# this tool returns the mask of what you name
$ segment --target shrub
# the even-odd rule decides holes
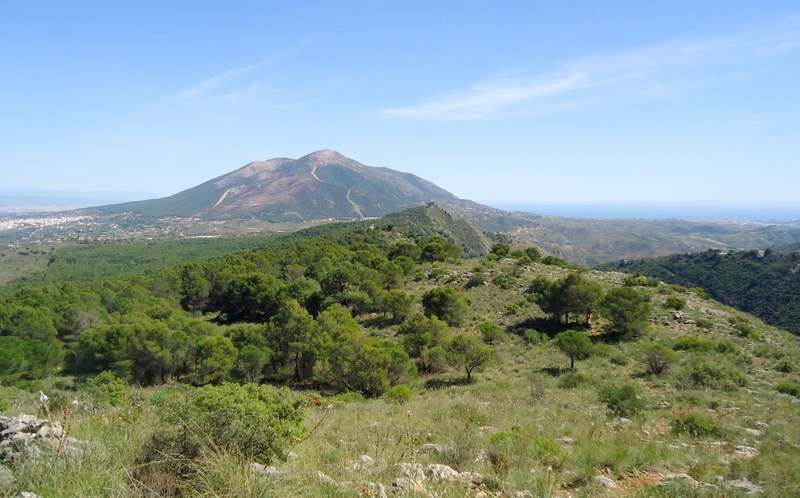
[[[776,385],[776,391],[796,397],[800,398],[800,383],[794,382],[783,382]]]
[[[616,385],[610,384],[605,386],[600,390],[599,395],[600,401],[606,404],[609,411],[612,415],[623,417],[634,415],[643,409],[644,403],[637,395],[634,384],[627,383],[622,385]]]
[[[715,365],[704,362],[699,362],[690,366],[686,372],[687,380],[692,387],[700,387],[715,388],[719,387],[726,376],[722,369]]]
[[[88,379],[82,390],[85,397],[97,406],[104,407],[111,406],[120,407],[129,404],[131,399],[130,387],[127,381],[118,378],[112,372],[106,371],[98,375]]]
[[[616,349],[612,346],[605,343],[600,342],[593,345],[592,351],[591,355],[604,358],[608,357],[615,353]]]
[[[735,333],[741,337],[744,337],[752,339],[759,339],[761,336],[747,319],[737,316],[733,316],[729,318],[729,322],[733,327]]]
[[[410,387],[406,385],[402,384],[401,385],[397,385],[390,388],[384,393],[383,397],[388,401],[400,404],[404,404],[411,400],[414,394]]]
[[[495,343],[503,341],[508,337],[501,327],[494,323],[489,321],[485,321],[478,326],[478,329],[481,334],[482,339],[484,343],[491,345]]]
[[[516,279],[511,275],[503,273],[495,277],[491,282],[502,289],[507,290],[513,288],[516,284]]]
[[[676,310],[681,310],[685,308],[687,301],[685,298],[678,296],[673,295],[666,298],[664,306],[666,308]]]
[[[162,472],[180,479],[197,469],[197,459],[204,455],[221,452],[264,463],[285,459],[286,451],[302,433],[303,414],[302,410],[303,398],[294,394],[286,388],[277,389],[271,386],[250,384],[242,385],[227,383],[218,387],[209,385],[200,388],[184,390],[167,399],[162,410],[159,428],[144,446],[139,459],[143,470]]]
[[[735,343],[729,339],[723,339],[718,342],[716,346],[716,350],[721,353],[739,353],[739,348]]]
[[[622,366],[629,364],[630,361],[628,356],[621,352],[617,352],[611,355],[609,359],[610,363],[615,365]]]
[[[693,436],[697,437],[714,436],[721,437],[724,433],[712,417],[695,412],[679,413],[673,422],[673,431],[680,433],[687,433]]]
[[[642,360],[648,373],[655,375],[660,375],[669,369],[677,360],[678,356],[676,352],[667,346],[660,344],[648,344],[643,346],[642,351]]]
[[[579,386],[590,382],[589,377],[575,371],[568,371],[560,376],[558,380],[558,386],[562,388],[574,388]]]
[[[704,338],[685,336],[675,341],[672,349],[677,350],[703,352],[708,352],[714,349],[713,343],[709,340]]]
[[[525,343],[529,345],[533,345],[542,344],[548,341],[548,336],[543,333],[533,329],[526,329],[523,335],[523,339]]]
[[[791,373],[797,370],[796,364],[794,362],[786,360],[781,360],[775,365],[775,370],[784,373]]]
[[[482,286],[486,283],[487,279],[485,274],[481,272],[474,272],[467,281],[464,288],[470,289],[476,287]]]
[[[709,300],[712,298],[711,294],[704,289],[699,287],[688,288],[687,290],[702,299]]]

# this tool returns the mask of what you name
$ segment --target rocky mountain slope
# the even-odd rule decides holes
[[[237,170],[166,198],[113,205],[97,208],[102,213],[115,213],[133,211],[152,216],[176,216],[221,219],[246,216],[255,216],[267,221],[349,220],[377,217],[431,201],[446,205],[460,204],[456,196],[417,176],[388,169],[366,166],[333,150],[321,150],[298,159],[279,158],[251,163]]]

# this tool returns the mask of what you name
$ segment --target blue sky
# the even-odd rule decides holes
[[[463,198],[489,203],[557,203],[800,204],[800,5],[795,1],[695,1],[660,2],[623,1],[559,2],[498,1],[306,2],[124,2],[0,1],[0,168],[3,188],[46,188],[97,191],[135,191],[167,196],[258,160],[300,156],[328,147],[370,166],[383,166],[420,175]]]

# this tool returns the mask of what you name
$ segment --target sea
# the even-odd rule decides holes
[[[674,219],[697,220],[739,220],[783,223],[800,221],[800,203],[795,205],[782,204],[768,205],[764,204],[760,205],[731,204],[725,205],[701,204],[643,204],[589,203],[581,204],[559,203],[540,203],[536,204],[507,202],[486,202],[487,205],[504,210],[525,212],[543,215],[565,217],[611,219]]]

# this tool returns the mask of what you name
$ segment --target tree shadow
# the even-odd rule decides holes
[[[544,367],[538,370],[540,372],[545,373],[553,377],[557,377],[567,372],[573,371],[568,368],[562,367]]]
[[[424,385],[426,389],[433,390],[447,388],[445,387],[464,386],[469,385],[465,376],[457,379],[451,379],[433,378],[426,381]]]
[[[508,326],[509,332],[522,336],[526,330],[534,330],[543,333],[552,338],[558,334],[567,330],[573,330],[584,331],[589,329],[584,323],[575,323],[567,325],[550,319],[542,318],[530,318]]]

